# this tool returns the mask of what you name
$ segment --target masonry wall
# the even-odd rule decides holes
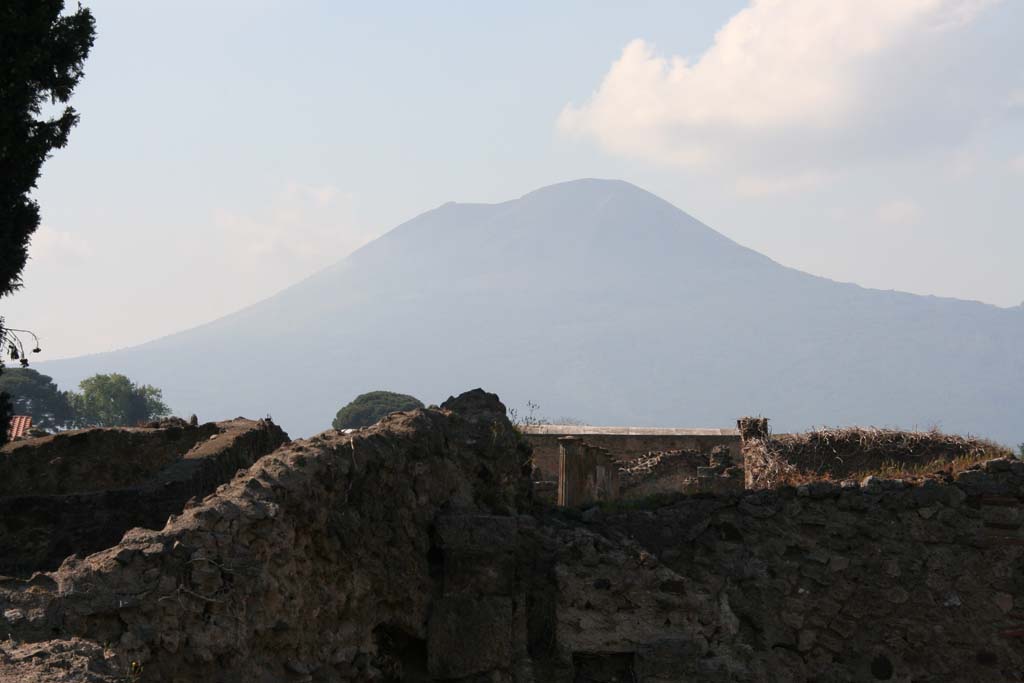
[[[290,444],[265,457],[159,530],[134,529],[116,546],[28,581],[0,581],[0,631],[12,637],[0,646],[0,680],[60,680],[62,666],[81,673],[76,680],[236,681],[240,682],[436,680],[495,670],[506,682],[528,652],[523,630],[514,625],[525,621],[526,593],[519,588],[517,509],[529,508],[528,453],[494,395],[474,391],[445,403],[443,409],[394,414],[372,428],[345,435],[333,432]]]
[[[718,445],[727,447],[735,462],[741,462],[740,441],[738,430],[710,429],[705,430],[599,427],[584,427],[560,425],[542,425],[522,427],[526,439],[533,449],[533,463],[544,479],[557,480],[559,467],[559,455],[558,438],[565,436],[577,436],[593,446],[606,449],[615,459],[632,460],[656,451],[688,450],[707,454]]]
[[[68,431],[44,437],[16,441],[0,448],[0,496],[46,495],[111,490],[135,486],[155,476],[164,468],[182,458],[187,451],[221,431],[215,423],[209,423],[196,427],[185,424],[161,428],[102,428]]]
[[[551,511],[531,503],[528,455],[494,396],[472,391],[441,407],[391,416],[373,428],[346,435],[331,433],[287,445],[258,462],[159,530],[133,530],[116,546],[26,581],[0,580],[0,675],[0,680],[78,681],[177,680],[338,682],[439,681],[518,683],[844,681],[1014,681],[1024,677],[1024,462],[995,460],[952,477],[916,483],[871,479],[843,486],[819,481],[797,488],[720,495],[680,496],[668,504]]]
[[[727,447],[720,446],[707,453],[691,451],[675,451],[661,452],[639,458],[620,467],[620,497],[629,500],[641,500],[655,496],[706,493],[722,494],[737,493],[744,489],[743,468],[735,464]]]
[[[41,473],[35,487],[38,492],[0,496],[0,575],[26,576],[34,571],[55,570],[65,558],[76,553],[83,556],[115,545],[126,531],[134,527],[160,529],[172,514],[180,514],[188,500],[205,496],[241,470],[287,441],[287,435],[277,426],[265,421],[236,420],[193,427],[85,430],[22,443],[8,455],[7,468],[13,469],[13,460],[29,471]],[[58,476],[46,475],[46,464],[58,472]],[[66,489],[84,489],[74,493],[49,493]],[[96,490],[100,485],[118,485],[110,490]],[[98,470],[90,476],[89,465]]]
[[[580,528],[552,531],[560,550],[556,559],[558,659],[576,676],[549,680],[678,682],[683,681],[911,681],[948,682],[1024,680],[1024,463],[997,459],[948,481],[929,480],[920,485],[874,479],[845,487],[824,482],[733,496],[686,498],[661,508],[592,515]]]

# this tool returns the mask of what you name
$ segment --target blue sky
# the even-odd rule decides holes
[[[91,0],[99,35],[74,102],[82,118],[67,147],[46,164],[37,194],[44,223],[33,244],[25,289],[2,303],[9,323],[39,331],[49,359],[128,346],[216,318],[285,288],[414,215],[449,201],[502,201],[554,182],[581,177],[621,177],[656,193],[740,243],[801,270],[866,286],[1016,305],[1024,299],[1024,44],[1024,3],[1007,0],[765,0],[758,2],[601,2],[517,3],[181,2],[174,5],[124,0]]]

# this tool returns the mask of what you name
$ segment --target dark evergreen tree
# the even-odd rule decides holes
[[[83,73],[83,64],[94,42],[95,24],[91,11],[79,5],[75,12],[65,13],[63,0],[3,0],[0,4],[0,298],[21,287],[21,274],[26,262],[29,242],[40,221],[39,206],[29,195],[35,187],[43,164],[53,150],[65,146],[72,128],[79,120],[73,107],[65,106],[55,117],[42,116],[43,104],[66,105]],[[0,443],[6,440],[9,411],[8,399],[0,393]]]
[[[64,0],[5,0],[0,6],[0,227],[0,297],[20,287],[20,275],[26,261],[29,241],[40,221],[39,206],[29,195],[36,185],[43,164],[53,150],[65,146],[72,128],[78,122],[78,113],[68,105],[55,117],[41,117],[43,104],[66,104],[83,74],[83,64],[93,44],[95,32],[93,16],[89,10],[79,6],[76,12],[64,14]]]
[[[34,426],[51,431],[69,427],[73,422],[73,411],[67,393],[61,392],[50,377],[30,368],[8,369],[0,378],[0,391],[9,395],[14,414],[31,415]]]
[[[383,417],[393,412],[411,410],[423,407],[423,403],[413,396],[387,391],[374,391],[361,395],[338,411],[331,425],[336,429],[343,429],[365,427],[374,424]]]

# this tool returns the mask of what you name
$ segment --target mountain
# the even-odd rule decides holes
[[[735,243],[656,196],[622,181],[580,180],[547,187],[500,204],[446,204],[405,223],[331,267],[270,298],[208,324],[122,351],[39,364],[65,388],[96,372],[120,371],[138,381],[161,386],[172,408],[208,419],[269,414],[295,437],[327,429],[336,410],[360,392],[381,388],[412,394],[429,403],[478,385],[497,393],[510,405],[539,404],[546,417],[570,416],[596,424],[729,426],[742,414],[768,415],[777,431],[827,424],[866,424],[943,429],[985,435],[1012,444],[1024,438],[1024,311],[965,301],[867,289],[798,272]]]

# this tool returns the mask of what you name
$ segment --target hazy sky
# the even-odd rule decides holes
[[[38,192],[44,225],[34,238],[23,291],[0,302],[10,325],[35,329],[43,339],[43,360],[132,345],[216,318],[283,289],[414,215],[449,201],[492,202],[514,198],[540,186],[580,177],[624,178],[660,195],[736,241],[801,270],[866,286],[1016,305],[1024,299],[1024,6],[1017,0],[795,0],[654,2],[328,2],[91,0],[99,35],[74,102],[82,117],[67,146],[45,165]]]

